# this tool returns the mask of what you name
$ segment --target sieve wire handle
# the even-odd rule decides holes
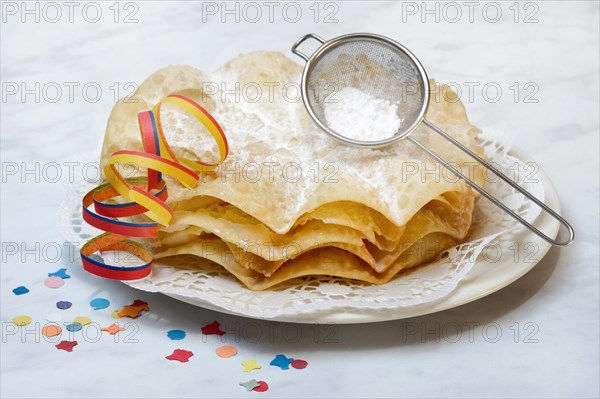
[[[318,41],[323,45],[326,41],[319,36],[315,34],[307,34],[299,39],[295,42],[291,49],[292,53],[302,58],[306,61],[308,61],[310,57],[296,49],[298,48],[297,47],[306,40],[310,38],[314,39]]]
[[[492,172],[518,191],[543,209],[561,223],[568,231],[569,237],[566,241],[558,241],[548,236],[539,230],[501,202],[498,199],[478,185],[422,143],[409,135],[408,139],[434,158],[450,171],[460,178],[461,178],[475,190],[522,224],[531,231],[549,243],[555,246],[565,246],[570,244],[574,239],[574,231],[572,227],[566,220],[553,210],[527,191],[521,187],[509,177],[498,170],[478,155],[438,127],[432,123],[425,119],[423,122],[430,128],[476,160],[484,166],[488,170]]]

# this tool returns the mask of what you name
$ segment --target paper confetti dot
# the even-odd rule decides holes
[[[285,370],[289,369],[289,364],[295,359],[291,358],[287,358],[284,354],[278,354],[270,363],[270,365],[279,367],[282,369],[280,370]]]
[[[136,307],[129,306],[125,306],[123,309],[118,312],[118,316],[121,317],[137,318],[138,317],[142,314],[142,310]]]
[[[148,311],[149,309],[148,303],[139,299],[137,299],[129,306],[135,307],[139,307],[142,309],[140,310]]]
[[[74,346],[78,345],[77,341],[66,341],[64,340],[62,341],[56,345],[55,345],[57,349],[62,350],[69,352],[72,352]]]
[[[82,328],[82,324],[77,322],[76,323],[72,323],[67,325],[66,328],[69,332],[76,332],[81,330]]]
[[[72,305],[72,303],[68,301],[59,301],[56,303],[56,307],[59,309],[64,310],[69,309]]]
[[[46,336],[47,337],[53,337],[58,335],[61,334],[62,330],[59,325],[53,324],[49,324],[51,325],[47,325],[42,328],[42,335]]]
[[[32,321],[31,317],[26,315],[21,315],[13,318],[12,321],[15,325],[20,326],[24,326],[30,324]]]
[[[83,326],[90,324],[92,321],[90,318],[82,316],[78,316],[72,321],[75,323],[79,323]]]
[[[57,313],[50,313],[45,316],[45,319],[49,322],[57,323],[58,322],[62,320],[62,315],[61,315]]]
[[[186,332],[182,330],[171,330],[167,332],[167,336],[172,340],[181,340],[185,338],[186,336]]]
[[[224,358],[229,358],[235,356],[237,353],[237,348],[233,346],[229,346],[225,345],[216,349],[216,353],[219,357]]]
[[[116,323],[114,323],[109,326],[110,327],[102,328],[101,331],[109,332],[112,335],[114,335],[121,331],[124,331],[125,329],[121,327]]]
[[[202,333],[206,335],[213,335],[213,334],[221,336],[225,334],[225,332],[224,331],[220,329],[220,323],[216,321],[211,322],[213,323],[208,324],[201,328]]]
[[[244,368],[243,372],[250,372],[253,370],[257,369],[261,369],[261,366],[257,364],[256,360],[250,360],[246,361],[242,361],[241,364]]]
[[[308,364],[309,363],[304,360],[299,359],[295,359],[291,362],[291,366],[296,369],[303,369],[307,367]]]
[[[17,287],[12,290],[15,295],[22,295],[27,293],[31,291],[26,287],[24,286],[20,286],[18,287]]]
[[[95,310],[99,310],[107,308],[110,304],[110,301],[104,298],[96,298],[91,301],[90,302],[90,306]]]
[[[149,307],[147,302],[137,299],[130,305],[126,305],[122,310],[118,311],[118,316],[121,317],[137,318],[141,315],[143,311],[149,311]]]
[[[62,268],[56,271],[57,272],[48,273],[48,277],[58,277],[62,279],[69,279],[71,276],[66,273],[67,268]]]
[[[264,381],[256,381],[257,384],[259,384],[258,386],[253,388],[253,391],[259,392],[263,392],[267,391],[269,387],[267,383]]]
[[[245,387],[247,391],[251,391],[255,388],[260,386],[260,383],[259,385],[255,379],[244,382],[240,382],[239,385]]]
[[[49,277],[44,280],[44,283],[47,287],[56,289],[61,287],[64,285],[64,281],[62,278],[53,276],[54,277]]]
[[[171,360],[176,360],[180,362],[188,362],[190,357],[194,356],[193,352],[181,349],[175,349],[171,355],[167,356],[166,355],[166,359]]]

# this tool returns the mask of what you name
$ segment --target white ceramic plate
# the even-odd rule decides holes
[[[325,312],[306,312],[299,314],[282,316],[268,319],[275,321],[306,323],[364,323],[407,318],[441,311],[456,307],[482,298],[507,286],[521,277],[534,267],[550,249],[551,245],[527,229],[523,228],[515,232],[508,245],[501,240],[494,241],[490,247],[492,251],[485,256],[480,256],[475,265],[460,284],[450,295],[439,301],[414,307],[396,309],[343,311],[335,309]],[[544,171],[540,169],[537,175],[543,184],[545,192],[545,203],[560,214],[560,207],[558,197],[554,187]],[[558,233],[560,223],[543,211],[533,224],[542,231],[554,238]],[[172,294],[164,293],[174,298],[200,307],[237,315],[248,317],[247,315],[239,314],[225,310],[203,300]],[[518,149],[511,149],[510,154],[522,160],[532,162],[531,158]],[[499,259],[496,251],[501,249],[503,256]],[[483,197],[479,201],[486,201]]]

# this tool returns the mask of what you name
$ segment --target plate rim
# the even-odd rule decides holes
[[[204,300],[166,292],[160,292],[161,294],[192,305],[226,314],[267,321],[299,323],[323,323],[350,324],[380,322],[410,318],[444,311],[476,301],[502,289],[513,283],[525,275],[541,262],[550,249],[552,245],[523,227],[519,234],[519,242],[525,241],[534,242],[538,245],[538,249],[536,262],[525,263],[517,261],[514,265],[527,266],[518,268],[519,272],[511,274],[499,283],[470,295],[464,295],[469,288],[468,283],[460,282],[456,289],[447,296],[437,301],[406,308],[387,308],[378,310],[368,309],[356,309],[356,312],[351,312],[346,309],[334,308],[328,315],[323,311],[305,312],[297,314],[288,314],[271,317],[263,317],[250,315],[225,309]],[[544,203],[561,215],[560,202],[555,188],[547,174],[540,165],[536,175],[541,181],[544,191]],[[556,238],[560,229],[560,223],[549,215],[542,211],[533,223],[538,228],[543,226],[544,230],[550,231],[549,237]],[[525,162],[535,162],[530,156],[518,147],[513,146],[508,154]],[[475,272],[475,269],[489,263],[484,260],[478,259],[472,269],[465,277],[466,279]]]

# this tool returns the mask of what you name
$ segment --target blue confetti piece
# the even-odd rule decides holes
[[[82,324],[77,322],[66,325],[66,329],[70,332],[76,332],[81,330],[82,328]]]
[[[110,304],[110,301],[104,298],[95,298],[90,302],[90,306],[95,310],[99,310],[107,308]]]
[[[72,305],[72,303],[68,301],[59,301],[56,303],[56,307],[59,309],[64,310],[69,309]]]
[[[270,363],[270,365],[279,367],[282,369],[280,370],[285,370],[289,369],[289,368],[290,363],[295,359],[291,358],[288,358],[284,355],[282,354],[278,354]]]
[[[186,336],[186,332],[182,330],[171,330],[167,332],[167,336],[172,340],[181,340],[185,338]]]
[[[27,293],[31,291],[26,287],[24,286],[20,286],[18,287],[17,287],[12,290],[15,295],[22,295]]]
[[[67,268],[62,268],[52,273],[48,273],[48,277],[58,277],[64,279],[69,279],[71,276],[66,273]]]

